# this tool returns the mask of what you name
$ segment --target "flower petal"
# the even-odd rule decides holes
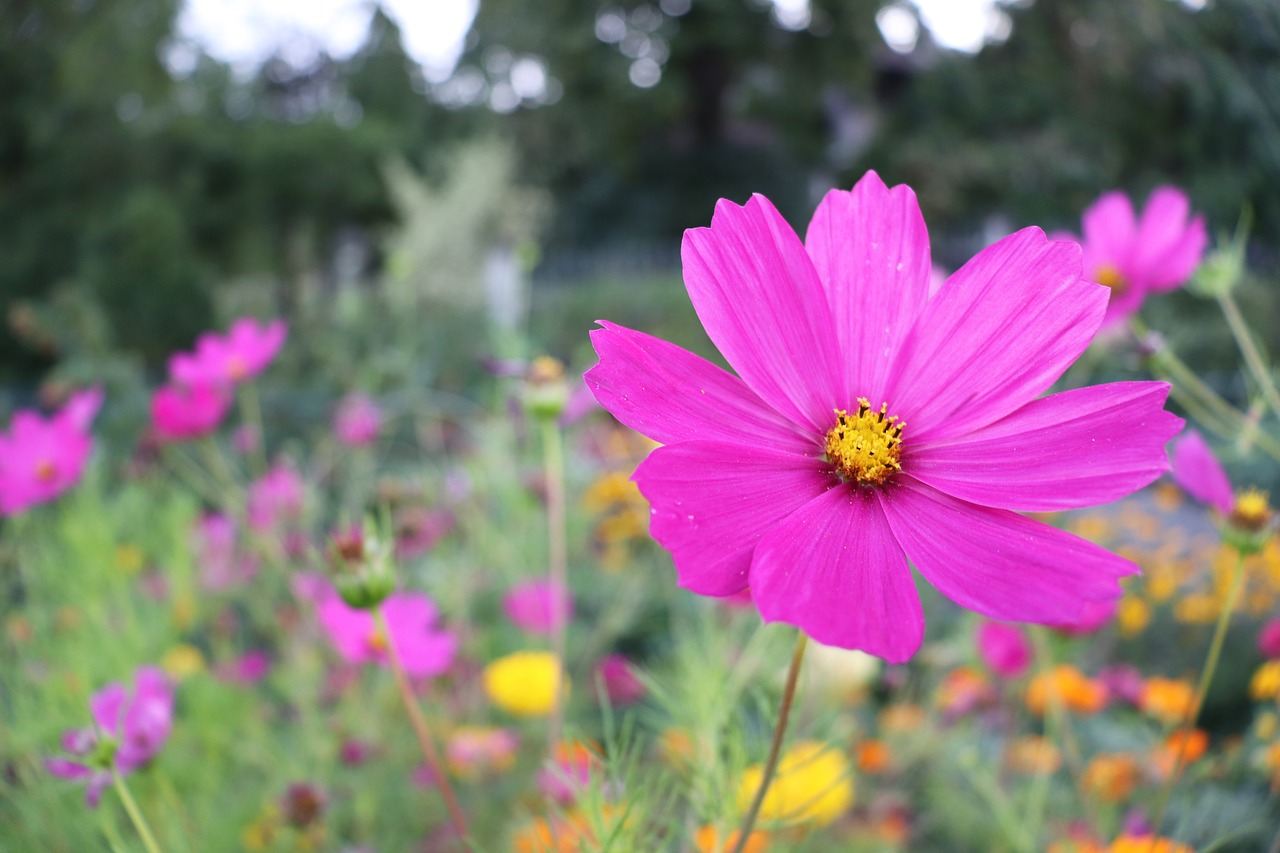
[[[891,490],[878,493],[891,530],[916,567],[939,591],[961,606],[998,620],[1059,624],[1077,621],[1087,601],[1111,601],[1121,595],[1118,578],[1138,573],[1137,565],[1085,540],[1013,512],[966,503],[906,476],[899,476]]]
[[[864,396],[880,402],[885,398],[885,380],[903,339],[928,298],[932,271],[928,234],[914,192],[904,184],[889,190],[874,171],[868,173],[849,191],[832,190],[823,198],[808,228],[805,245],[822,280],[831,309],[846,375],[841,403]]]
[[[1052,511],[1112,502],[1152,482],[1169,468],[1163,446],[1182,426],[1182,420],[1162,408],[1170,386],[1160,382],[1125,382],[1077,389],[1035,400],[1005,418],[961,438],[943,444],[922,447],[911,452],[904,464],[910,475],[960,500],[1021,511]]]
[[[1234,506],[1234,498],[1231,483],[1225,470],[1201,435],[1196,430],[1189,430],[1172,446],[1172,474],[1175,481],[1185,492],[1197,500],[1213,507],[1224,515],[1230,515]]]
[[[1099,198],[1083,213],[1083,242],[1086,250],[1083,259],[1083,271],[1086,278],[1094,277],[1102,266],[1110,266],[1121,272],[1127,273],[1137,226],[1134,210],[1128,196],[1119,191],[1110,191]]]
[[[912,573],[873,493],[842,485],[814,498],[771,530],[757,546],[750,574],[750,589],[764,621],[783,621],[797,626],[822,644],[864,651],[894,663],[903,663],[915,653],[923,638],[924,620]]]
[[[601,327],[589,333],[601,361],[583,377],[601,405],[627,426],[663,445],[693,439],[716,440],[802,447],[801,429],[774,411],[740,379],[692,353],[663,340],[601,320]]]
[[[1207,244],[1207,236],[1203,216],[1197,216],[1189,222],[1190,203],[1186,195],[1176,188],[1165,186],[1156,189],[1149,198],[1139,220],[1132,261],[1135,270],[1141,270],[1145,287],[1159,291],[1167,291],[1184,283],[1198,265]]]
[[[689,229],[685,234],[682,250],[685,283],[695,309],[711,340],[746,384],[784,417],[823,433],[830,424],[832,408],[843,404],[839,394],[842,372],[832,320],[819,277],[799,238],[767,199],[756,195],[743,207],[722,199],[717,205],[710,228]]]
[[[112,682],[93,694],[90,700],[90,709],[92,717],[95,723],[102,732],[113,737],[119,735],[122,721],[121,714],[128,697],[128,693],[124,685],[118,682]]]
[[[759,540],[783,519],[831,486],[834,479],[819,459],[770,449],[716,441],[689,441],[656,449],[637,469],[633,478],[651,505],[650,534],[672,554],[680,585],[702,595],[725,596],[746,588],[752,555]]]
[[[953,275],[922,312],[905,343],[888,385],[889,410],[905,421],[904,441],[940,441],[967,434],[1015,411],[1046,390],[1089,345],[1106,309],[1108,289],[1080,280],[1080,247],[1070,242],[1048,242],[1039,228],[1026,228],[983,250]]]

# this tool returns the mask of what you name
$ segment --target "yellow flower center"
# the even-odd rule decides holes
[[[45,459],[38,461],[35,467],[35,473],[37,480],[43,483],[48,483],[54,480],[57,473],[57,469],[53,462]]]
[[[1111,265],[1103,265],[1095,271],[1094,278],[1096,282],[1111,289],[1117,294],[1123,293],[1128,287],[1128,282],[1117,268]]]
[[[380,627],[375,627],[370,633],[366,640],[368,646],[371,651],[375,653],[385,653],[388,649],[388,645],[387,638]]]
[[[248,377],[248,366],[243,358],[239,355],[231,355],[227,363],[227,371],[229,378],[233,381],[241,381]]]
[[[1251,532],[1260,532],[1268,526],[1272,517],[1272,510],[1269,505],[1267,493],[1256,489],[1248,489],[1236,497],[1235,503],[1229,522],[1242,529]]]
[[[895,416],[887,416],[887,403],[873,411],[867,398],[858,398],[858,411],[852,414],[844,410],[836,409],[837,422],[826,435],[825,452],[827,460],[832,463],[842,478],[860,485],[882,485],[894,474],[901,470],[900,457],[904,423]]]

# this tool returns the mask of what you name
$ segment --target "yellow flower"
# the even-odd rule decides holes
[[[1252,678],[1249,689],[1251,698],[1257,701],[1276,699],[1280,694],[1280,660],[1273,660],[1265,663],[1257,670]]]
[[[810,822],[823,827],[830,824],[846,811],[854,802],[854,789],[848,760],[843,754],[824,743],[813,741],[802,741],[789,748],[780,759],[776,774],[763,801],[759,815],[761,821]],[[744,772],[738,791],[738,806],[743,811],[749,808],[763,777],[763,765],[753,765]]]
[[[1132,637],[1141,633],[1149,624],[1151,617],[1150,608],[1143,600],[1127,595],[1119,604],[1117,618],[1120,633],[1126,637]]]
[[[116,546],[114,553],[115,564],[118,570],[127,575],[137,574],[143,567],[145,559],[143,552],[137,546],[127,543]]]
[[[1012,743],[1008,756],[1009,765],[1016,771],[1029,774],[1054,773],[1061,765],[1061,753],[1051,740],[1041,736],[1032,735],[1017,739]]]
[[[1194,593],[1187,595],[1175,605],[1174,615],[1177,620],[1190,624],[1213,624],[1217,619],[1222,605],[1218,598],[1212,595],[1204,593]]]
[[[1126,835],[1116,839],[1107,849],[1105,853],[1196,853],[1191,847],[1163,837],[1155,838],[1149,835],[1139,836]]]
[[[205,660],[203,655],[197,647],[187,643],[178,643],[167,651],[161,659],[161,668],[178,682],[205,669]]]
[[[521,651],[497,659],[486,666],[482,675],[485,692],[495,705],[516,716],[535,717],[548,715],[553,708],[558,684],[563,696],[567,696],[570,686],[558,658],[548,651]]]

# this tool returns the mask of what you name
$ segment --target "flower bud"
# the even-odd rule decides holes
[[[1275,513],[1269,505],[1267,494],[1255,489],[1249,489],[1237,495],[1231,514],[1226,519],[1222,531],[1223,539],[1243,555],[1255,554],[1263,549],[1274,532]]]
[[[334,535],[329,551],[329,563],[334,586],[345,603],[356,609],[374,609],[396,589],[393,543],[392,538],[379,535],[372,521],[367,521],[362,529],[353,529]]]
[[[523,402],[527,411],[534,417],[550,419],[559,417],[568,400],[568,388],[564,376],[564,364],[555,358],[543,355],[533,360],[526,373],[523,394]]]

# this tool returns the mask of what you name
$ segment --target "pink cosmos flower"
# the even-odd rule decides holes
[[[65,732],[62,741],[63,747],[72,758],[46,758],[46,768],[56,777],[87,782],[86,801],[91,807],[97,807],[103,788],[111,783],[112,765],[122,774],[127,774],[144,765],[158,753],[168,736],[172,725],[173,693],[171,684],[159,668],[143,666],[134,673],[134,689],[132,696],[124,685],[116,682],[110,683],[91,697],[89,706],[95,727]]]
[[[975,635],[975,642],[981,657],[988,667],[1001,677],[1009,679],[1018,677],[1027,670],[1031,659],[1031,647],[1022,629],[1016,626],[984,620],[979,626]]]
[[[170,377],[177,382],[191,386],[205,384],[219,386],[229,386],[257,376],[270,364],[283,344],[287,334],[286,324],[279,318],[262,327],[253,317],[243,317],[235,320],[225,337],[211,332],[199,336],[193,353],[180,352],[173,355],[169,363]]]
[[[228,412],[232,401],[231,395],[221,387],[208,384],[185,385],[177,384],[160,388],[154,394],[151,401],[151,414],[153,426],[159,439],[166,442],[179,442],[201,437],[215,431]]]
[[[1274,618],[1265,623],[1260,630],[1257,640],[1257,648],[1264,657],[1271,660],[1280,659],[1280,618]]]
[[[1047,240],[1038,228],[1025,228],[978,253],[929,298],[929,237],[910,188],[888,188],[870,172],[850,191],[831,191],[822,202],[802,243],[766,198],[755,196],[743,207],[721,200],[709,227],[686,231],[682,252],[686,287],[707,333],[738,376],[669,343],[607,322],[591,335],[601,361],[586,376],[602,405],[624,423],[662,444],[633,475],[651,506],[651,534],[672,553],[681,585],[699,594],[724,597],[748,586],[764,620],[793,623],[823,644],[863,650],[897,663],[910,658],[922,641],[924,620],[908,562],[952,601],[997,620],[1060,623],[1076,619],[1087,602],[1113,600],[1122,593],[1116,579],[1139,571],[1133,563],[1072,535],[1018,514],[1111,502],[1155,480],[1169,465],[1161,447],[1182,423],[1162,408],[1170,386],[1156,382],[1115,383],[1039,397],[1089,345],[1105,314],[1109,290],[1082,280],[1078,245]]]
[[[102,400],[101,389],[93,389],[72,395],[59,412],[47,418],[32,410],[21,410],[14,415],[8,432],[0,435],[0,515],[10,516],[54,499],[76,483],[81,477],[93,444],[89,429]]]
[[[290,521],[295,520],[301,515],[305,494],[305,485],[301,477],[292,467],[278,463],[250,486],[247,499],[246,512],[250,527],[259,532],[268,532]]]
[[[631,663],[625,656],[616,653],[607,655],[598,662],[596,670],[601,680],[610,703],[614,705],[622,705],[634,703],[643,699],[647,691],[643,682],[637,677]]]
[[[549,635],[565,625],[573,616],[573,598],[568,590],[560,589],[549,580],[536,579],[519,583],[509,590],[502,601],[504,611],[513,624],[529,634],[540,635]]]
[[[1172,446],[1172,477],[1181,489],[1198,501],[1216,509],[1225,516],[1232,513],[1235,501],[1231,484],[1226,472],[1202,436],[1194,430],[1187,430]]]
[[[215,674],[220,680],[229,683],[245,685],[252,685],[263,679],[269,674],[271,667],[271,657],[265,650],[251,650],[241,656],[218,667]]]
[[[382,417],[381,410],[371,398],[361,393],[352,393],[343,398],[336,410],[334,418],[334,431],[340,442],[349,447],[359,447],[371,444],[377,440],[381,429]]]
[[[452,664],[458,645],[457,638],[453,633],[435,628],[437,610],[431,599],[422,593],[395,593],[384,600],[380,606],[406,674],[416,677],[436,676],[448,670]],[[331,589],[318,606],[319,619],[340,655],[351,663],[377,663],[388,667],[387,638],[378,628],[373,614],[368,611],[351,608]]]
[[[240,551],[235,521],[228,515],[208,512],[198,520],[193,531],[193,537],[202,586],[210,590],[224,590],[236,584],[250,580],[256,575],[259,567],[255,557]]]
[[[1136,218],[1129,198],[1120,191],[1107,192],[1092,204],[1083,214],[1083,278],[1111,287],[1112,297],[1103,322],[1104,327],[1123,321],[1138,310],[1147,294],[1171,291],[1186,282],[1199,264],[1208,242],[1203,215],[1190,217],[1190,204],[1186,195],[1174,187],[1160,187],[1151,194],[1140,218]]]

